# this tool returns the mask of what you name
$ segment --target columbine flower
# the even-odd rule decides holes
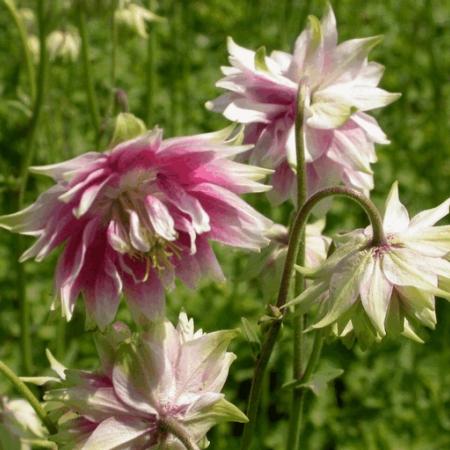
[[[22,399],[15,399],[11,400],[5,397],[0,397],[0,448],[15,448],[23,450],[31,450],[30,440],[41,438],[45,438],[46,432],[35,412],[28,402]]]
[[[56,291],[61,300],[63,315],[70,321],[79,292],[84,294],[88,316],[102,328],[114,319],[122,290],[136,319],[143,315],[150,319],[162,311],[164,295],[163,286],[171,288],[175,274],[190,287],[194,287],[202,274],[208,274],[222,281],[223,275],[208,241],[213,240],[230,246],[258,250],[269,242],[263,234],[271,222],[238,197],[241,193],[265,191],[267,187],[255,181],[265,175],[266,170],[241,164],[230,160],[233,154],[245,151],[247,147],[233,147],[224,143],[221,132],[162,140],[162,132],[158,129],[150,133],[122,143],[103,153],[90,152],[62,163],[32,168],[34,172],[50,176],[56,181],[55,185],[40,196],[34,204],[20,212],[0,218],[0,225],[12,231],[39,237],[34,245],[22,255],[21,261],[34,257],[39,262],[57,247],[65,243],[65,249],[59,260],[56,275]]]
[[[194,332],[194,323],[181,312],[176,329],[168,320],[153,324],[149,330],[137,336],[131,336],[125,326],[117,324],[106,336],[100,335],[97,342],[101,361],[101,369],[96,372],[77,371],[73,370],[58,371],[66,381],[46,393],[45,398],[53,415],[59,418],[59,433],[51,438],[59,444],[61,449],[100,449],[105,450],[123,448],[130,450],[148,449],[183,450],[184,446],[164,425],[169,420],[177,422],[194,443],[203,448],[207,445],[206,434],[211,427],[218,423],[229,421],[246,422],[247,418],[242,412],[226,400],[220,392],[227,378],[230,366],[236,355],[225,350],[236,335],[236,331],[221,331],[205,334],[200,330]]]
[[[284,225],[276,224],[270,228],[266,235],[271,241],[270,245],[263,250],[261,255],[258,255],[258,259],[250,262],[250,267],[255,269],[247,273],[247,277],[253,277],[258,279],[262,284],[264,296],[267,298],[273,298],[278,288],[288,247],[289,237],[289,231]],[[326,259],[328,250],[332,240],[322,234],[326,222],[322,219],[306,226],[305,234],[306,244],[305,267],[311,269],[319,267]]]
[[[123,24],[143,38],[147,38],[148,34],[146,28],[146,22],[159,22],[164,21],[164,18],[160,17],[149,10],[129,0],[121,0],[118,8],[115,12],[115,20],[119,23]]]
[[[318,317],[312,327],[320,328],[335,324],[338,335],[344,335],[352,328],[357,337],[369,343],[374,339],[378,340],[387,334],[395,335],[402,334],[413,339],[421,340],[417,334],[419,323],[433,329],[436,323],[435,306],[435,295],[450,299],[450,262],[446,259],[450,251],[450,225],[434,226],[434,224],[449,213],[450,198],[434,209],[424,211],[409,219],[407,210],[399,201],[397,184],[394,183],[387,200],[383,224],[387,242],[377,246],[371,246],[372,231],[370,227],[364,230],[357,230],[341,237],[338,248],[318,270],[310,271],[298,268],[314,280],[313,284],[293,302],[303,304],[304,310],[319,302]]]
[[[59,58],[65,61],[69,61],[73,62],[77,60],[79,54],[81,41],[79,35],[75,30],[65,31],[55,30],[48,35],[47,40],[47,46],[49,54],[49,59],[53,61]]]
[[[229,38],[228,45],[231,66],[222,69],[225,76],[216,86],[229,91],[206,106],[212,110],[223,113],[228,119],[247,125],[245,142],[256,144],[249,156],[251,163],[277,170],[271,179],[275,190],[269,193],[274,201],[281,202],[289,198],[295,199],[295,180],[296,160],[294,130],[297,91],[301,90],[303,106],[303,138],[307,164],[308,183],[311,193],[323,187],[340,182],[360,190],[367,191],[373,187],[371,164],[376,161],[374,143],[387,144],[388,140],[375,119],[364,112],[385,106],[397,99],[399,95],[389,93],[377,87],[383,73],[383,65],[367,61],[368,52],[380,41],[379,37],[349,40],[337,45],[337,32],[333,10],[329,7],[321,23],[315,17],[311,17],[309,27],[298,37],[293,55],[274,50],[268,57],[261,51],[254,52],[238,46]]]

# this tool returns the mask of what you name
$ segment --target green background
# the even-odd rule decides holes
[[[325,1],[271,0],[202,0],[184,1],[161,1],[156,11],[168,22],[149,26],[157,69],[154,89],[149,97],[146,90],[148,76],[147,41],[121,26],[118,30],[117,79],[114,87],[110,80],[111,30],[109,1],[89,1],[88,31],[95,89],[105,129],[104,145],[108,138],[113,87],[125,91],[131,112],[145,120],[150,128],[157,124],[165,129],[165,137],[215,130],[227,124],[223,117],[205,110],[204,103],[220,94],[214,84],[220,76],[220,65],[227,64],[226,39],[228,34],[244,47],[290,50],[309,13],[321,16]],[[386,38],[373,52],[371,58],[387,66],[381,87],[404,94],[399,101],[375,114],[392,143],[378,148],[379,162],[374,166],[376,183],[373,198],[380,206],[392,182],[399,179],[401,198],[412,213],[436,205],[450,195],[449,111],[450,107],[450,3],[444,0],[337,0],[332,2],[338,21],[340,40],[382,34]],[[442,450],[450,448],[450,304],[438,299],[438,326],[424,346],[406,340],[385,342],[364,352],[360,348],[347,349],[338,341],[326,347],[324,363],[345,369],[345,374],[319,397],[308,397],[304,449],[343,449]],[[51,62],[42,117],[39,125],[34,164],[56,162],[95,148],[95,138],[89,115],[80,58],[75,62]],[[247,253],[216,247],[228,282],[222,286],[205,281],[195,293],[181,286],[168,295],[168,314],[173,320],[182,306],[206,331],[239,326],[242,315],[254,323],[264,312],[265,300],[261,280],[248,280],[255,258]],[[0,213],[13,212],[20,158],[23,153],[30,111],[25,68],[16,28],[0,1]],[[59,317],[48,313],[52,297],[52,280],[56,259],[55,254],[43,263],[26,263],[26,290],[32,313],[33,352],[36,374],[48,370],[44,350],[47,346],[68,366],[89,369],[97,367],[90,333],[84,333],[84,314],[81,299],[74,320],[67,326],[65,346],[57,337]],[[290,322],[286,322],[266,380],[256,449],[283,449],[290,392],[279,389],[290,377]],[[13,235],[0,231],[0,357],[20,373],[20,333],[17,294],[17,274]],[[242,338],[231,346],[239,359],[234,363],[226,389],[229,398],[244,409],[254,361],[250,344]],[[336,201],[331,211],[327,229],[329,233],[365,224],[363,215],[347,203]],[[48,2],[48,29],[66,29],[76,24],[71,1]],[[240,426],[220,426],[209,433],[212,450],[237,449]],[[248,199],[260,210],[277,221],[287,220],[291,206],[273,209],[261,194]],[[27,204],[49,185],[46,180],[31,175],[27,192]],[[120,318],[130,320],[123,302]],[[8,392],[9,386],[0,379],[0,392]],[[32,1],[23,1],[18,6],[36,7]],[[38,33],[32,23],[28,32]]]

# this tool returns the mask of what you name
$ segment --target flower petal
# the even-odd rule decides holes
[[[99,424],[98,426],[83,445],[82,450],[111,450],[121,448],[127,444],[128,449],[131,444],[132,446],[132,441],[140,437],[149,432],[149,424],[142,420],[129,420],[122,418],[114,417],[110,417]]]
[[[399,198],[398,189],[398,183],[394,182],[387,198],[383,222],[383,226],[386,232],[393,232],[398,233],[403,231],[407,229],[410,222],[408,212],[404,205],[400,202]]]

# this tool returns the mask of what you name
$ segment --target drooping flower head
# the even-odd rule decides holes
[[[148,38],[147,23],[154,22],[163,22],[165,19],[159,16],[142,6],[130,0],[119,0],[118,7],[115,12],[115,20],[119,23],[125,26],[143,38]]]
[[[46,436],[46,431],[34,410],[27,401],[20,399],[9,399],[5,397],[0,397],[0,448],[10,449],[31,450],[32,446],[31,443],[32,441]]]
[[[38,237],[36,243],[22,255],[22,261],[33,257],[39,262],[58,246],[65,244],[56,272],[56,292],[61,301],[63,315],[70,321],[79,292],[84,294],[88,317],[103,328],[114,319],[122,290],[136,319],[144,316],[150,319],[163,311],[164,287],[172,287],[175,274],[190,287],[194,287],[201,275],[208,274],[223,280],[223,275],[209,244],[210,239],[230,246],[253,250],[258,250],[269,242],[264,236],[266,228],[272,223],[238,197],[243,193],[265,191],[267,187],[255,181],[265,175],[266,170],[234,162],[230,159],[234,154],[245,151],[247,147],[230,146],[225,143],[221,133],[215,133],[162,140],[162,132],[158,129],[150,133],[122,143],[105,153],[90,152],[62,163],[34,168],[34,172],[51,176],[57,183],[40,196],[34,204],[20,212],[0,218],[0,225],[13,231]]]
[[[226,93],[207,105],[211,110],[223,113],[230,120],[246,124],[246,143],[255,144],[255,148],[249,152],[250,163],[276,170],[272,178],[274,189],[268,194],[277,203],[296,196],[295,174],[296,162],[294,127],[297,104],[297,92],[302,92],[303,140],[307,164],[308,185],[311,193],[328,185],[342,183],[363,191],[373,189],[372,163],[376,161],[374,143],[387,144],[388,140],[375,119],[365,112],[384,106],[398,98],[398,94],[391,94],[377,87],[383,73],[383,66],[367,60],[368,52],[380,41],[379,37],[356,39],[337,44],[337,33],[334,13],[330,5],[322,22],[311,16],[309,26],[297,39],[293,55],[276,50],[268,56],[261,50],[255,52],[236,45],[231,38],[228,42],[231,67],[223,67],[224,78],[217,83],[218,87],[225,89]]]
[[[95,372],[56,369],[64,380],[46,393],[45,397],[52,415],[58,420],[58,433],[52,437],[59,445],[59,449],[111,450],[121,448],[132,450],[148,449],[181,450],[185,448],[181,443],[164,425],[167,420],[175,421],[196,444],[203,448],[207,445],[206,433],[215,424],[228,421],[246,422],[247,418],[220,393],[228,375],[229,368],[236,356],[226,350],[232,338],[236,336],[236,331],[221,331],[204,334],[201,330],[194,332],[193,321],[181,312],[176,329],[168,320],[152,324],[149,330],[133,337],[124,324],[117,324],[105,335],[98,335],[97,344],[101,361],[101,368]]]
[[[416,340],[422,340],[418,334],[420,323],[432,329],[436,325],[435,296],[450,299],[450,264],[448,257],[450,250],[450,225],[433,225],[449,213],[450,199],[433,209],[423,211],[410,219],[407,210],[399,201],[397,184],[394,183],[387,200],[383,223],[387,242],[378,246],[372,246],[372,228],[357,230],[341,236],[337,243],[337,249],[320,268],[312,271],[298,268],[314,281],[293,303],[301,304],[303,310],[318,304],[318,316],[312,327],[321,328],[334,324],[337,334],[343,336],[352,330],[361,341],[368,344],[389,334],[395,336],[401,334]]]

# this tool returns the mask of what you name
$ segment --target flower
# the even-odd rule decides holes
[[[0,448],[31,450],[31,445],[30,440],[41,438],[45,438],[46,432],[35,412],[28,402],[22,399],[9,399],[6,397],[0,397]]]
[[[162,130],[157,130],[122,143],[103,153],[90,152],[58,164],[31,168],[34,172],[52,177],[56,184],[40,196],[35,203],[20,212],[0,218],[0,225],[12,231],[38,237],[37,241],[21,257],[22,261],[33,257],[39,262],[60,245],[65,244],[56,272],[55,283],[57,295],[61,302],[63,316],[70,321],[79,292],[83,293],[89,322],[95,321],[102,329],[114,319],[122,290],[136,320],[151,319],[163,313],[165,287],[172,288],[175,274],[189,287],[194,287],[202,275],[211,275],[221,281],[224,277],[208,241],[214,240],[229,246],[257,250],[269,243],[264,234],[271,222],[239,198],[239,194],[264,191],[269,188],[255,181],[265,176],[267,170],[234,162],[229,158],[249,147],[226,145],[222,132],[162,140]]]
[[[387,334],[395,336],[401,334],[422,342],[418,334],[420,323],[432,329],[436,325],[435,296],[450,299],[450,263],[447,259],[450,249],[450,225],[433,226],[449,213],[450,198],[435,208],[421,212],[410,219],[407,210],[399,201],[397,183],[394,184],[387,199],[383,223],[386,242],[380,245],[371,245],[372,227],[345,234],[338,240],[336,250],[321,267],[315,270],[299,269],[308,277],[313,279],[313,283],[293,302],[302,305],[301,309],[307,309],[315,304],[319,304],[318,317],[313,323],[312,328],[322,328],[333,324],[338,335],[343,336],[352,330],[359,339],[367,343],[380,339]]]
[[[278,224],[274,224],[270,229],[266,236],[270,239],[271,244],[263,250],[261,255],[258,255],[258,259],[252,257],[249,265],[252,269],[245,275],[250,278],[255,278],[261,283],[263,293],[265,298],[272,299],[276,293],[279,286],[285,259],[287,253],[289,238],[289,234],[288,230],[285,226]],[[307,225],[305,231],[306,246],[305,263],[305,267],[312,269],[318,267],[325,261],[332,239],[321,234],[325,226],[325,222],[322,218],[313,223]]]
[[[99,449],[106,450],[120,448],[136,450],[145,448],[171,450],[181,450],[185,448],[173,433],[166,430],[168,421],[177,423],[189,438],[203,449],[207,444],[206,433],[215,424],[229,421],[246,422],[247,418],[240,410],[226,400],[220,392],[227,378],[230,366],[236,355],[225,350],[237,332],[233,330],[204,333],[200,330],[194,332],[194,321],[188,319],[185,313],[181,313],[176,328],[167,320],[152,324],[146,332],[132,336],[124,324],[117,324],[105,335],[98,335],[97,343],[102,367],[96,372],[65,370],[62,374],[63,380],[44,395],[49,409],[58,420],[59,432],[51,437],[64,449]]]
[[[78,32],[75,30],[66,31],[54,30],[47,36],[47,46],[49,54],[49,59],[52,61],[60,58],[65,61],[75,62],[78,58],[80,50],[81,41]]]
[[[321,188],[341,182],[362,191],[369,191],[373,186],[371,164],[376,161],[374,143],[385,144],[389,142],[375,119],[368,115],[366,111],[385,106],[397,99],[399,94],[389,93],[377,87],[383,73],[383,65],[367,61],[368,52],[380,41],[379,37],[348,40],[338,45],[335,16],[330,5],[321,23],[316,17],[310,17],[309,26],[297,39],[293,55],[276,50],[267,57],[262,48],[256,52],[237,46],[230,37],[228,44],[231,66],[222,68],[225,77],[215,84],[228,92],[206,105],[210,110],[223,113],[226,118],[246,125],[245,142],[255,144],[248,156],[251,163],[276,170],[272,178],[273,190],[268,194],[275,203],[280,203],[291,197],[295,202],[296,192],[295,176],[296,158],[294,128],[297,106],[297,93],[301,92],[303,112],[303,139],[309,192],[313,193]]]
[[[146,22],[163,22],[165,19],[155,14],[149,10],[129,0],[121,0],[118,8],[115,12],[115,19],[118,23],[123,24],[143,38],[147,38],[148,34],[146,28]]]

